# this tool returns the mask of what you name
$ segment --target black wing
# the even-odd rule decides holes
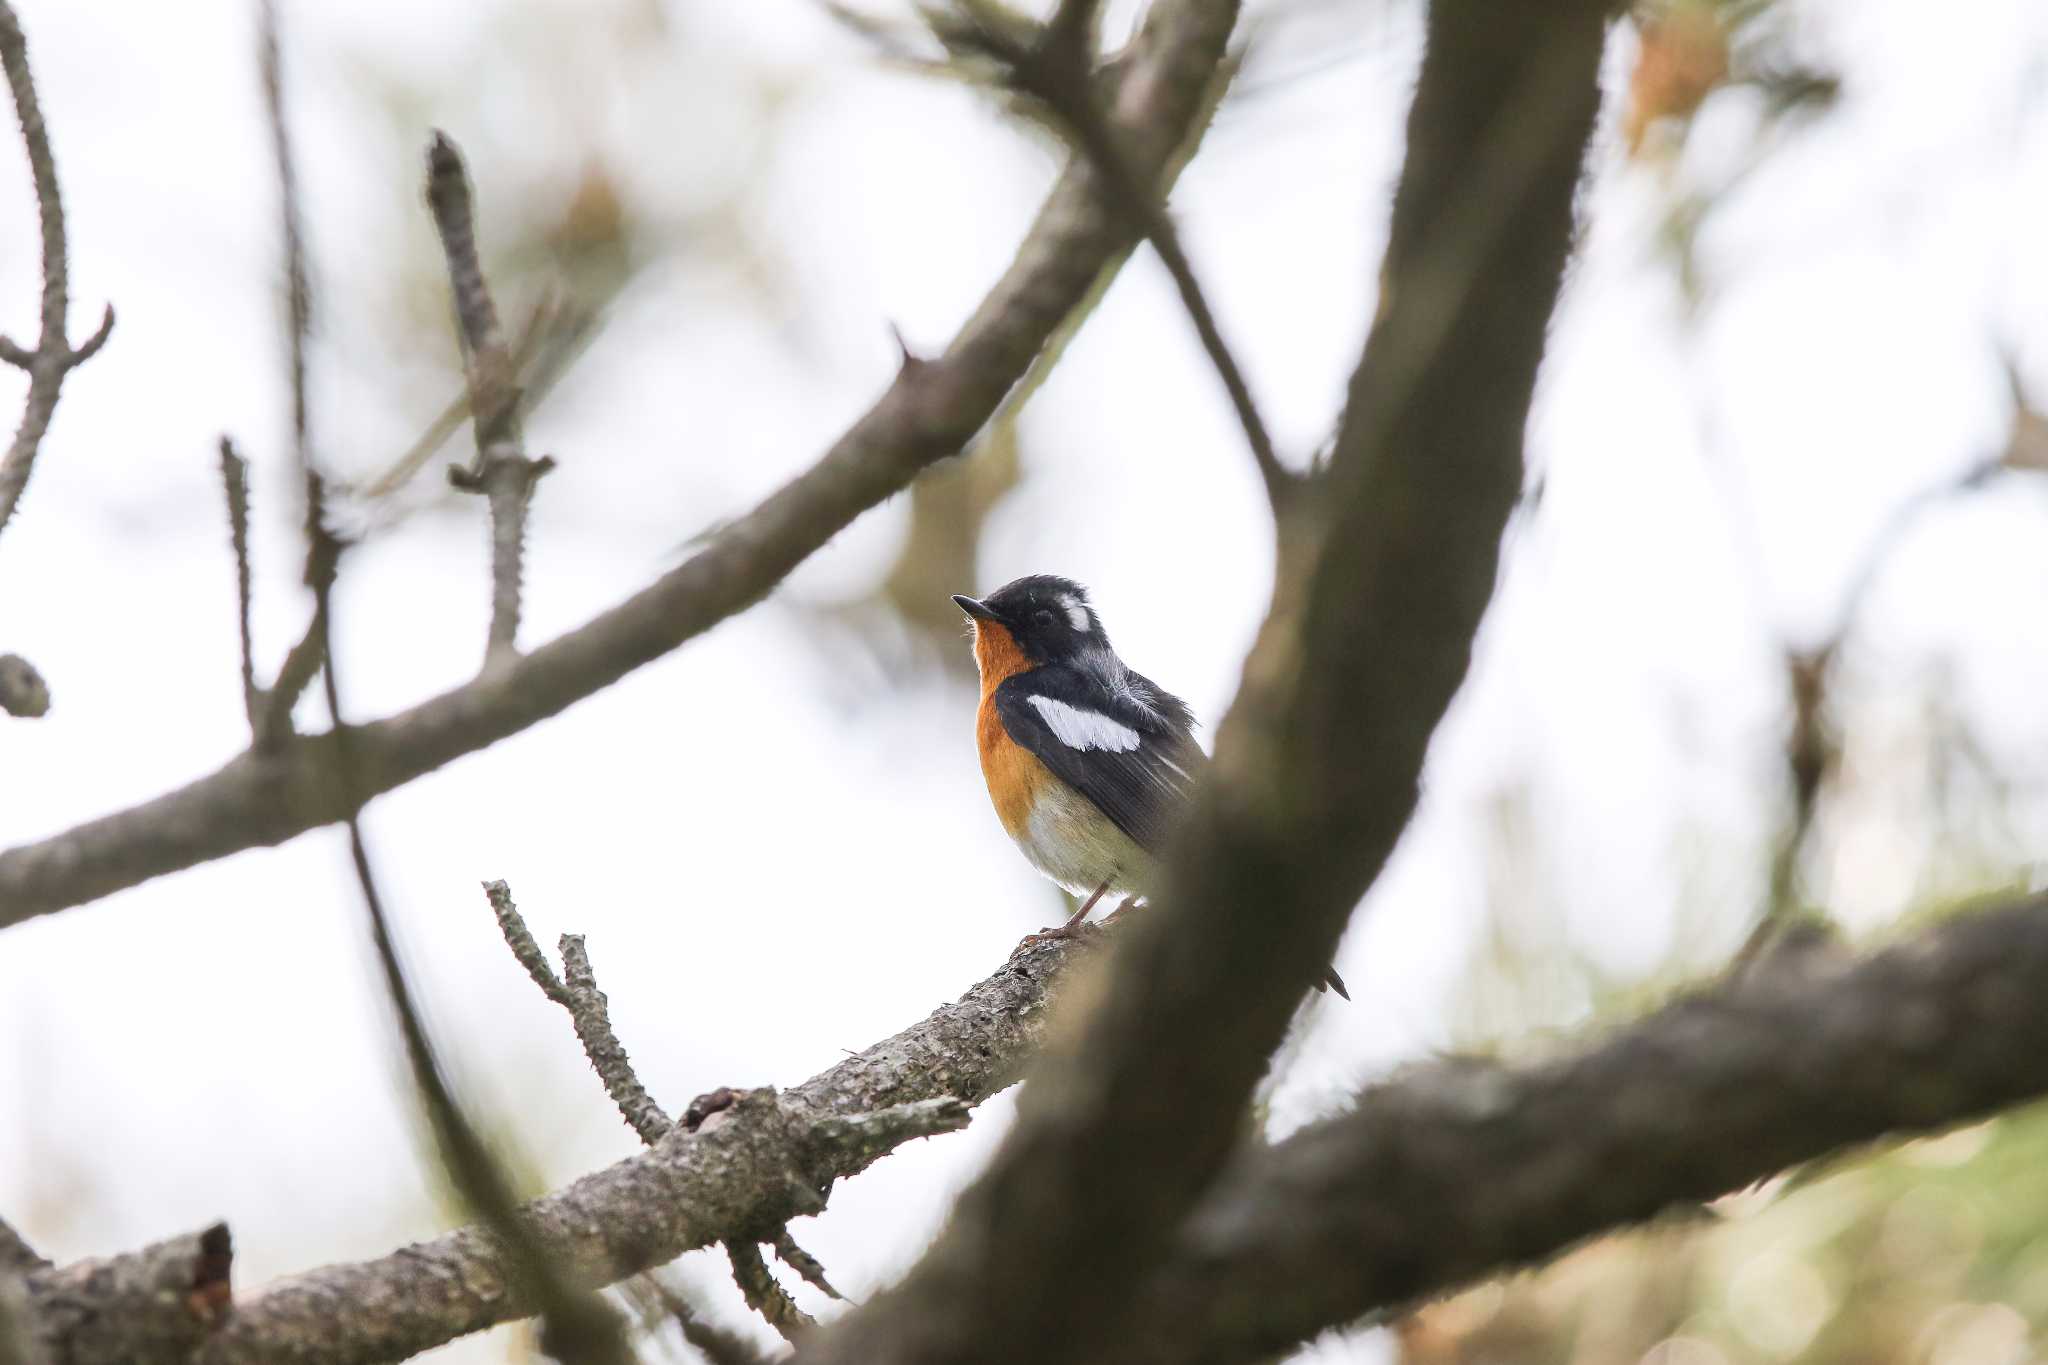
[[[1206,758],[1189,733],[1185,707],[1147,682],[1142,705],[1106,692],[1092,677],[1068,668],[1045,667],[1011,678],[998,687],[994,701],[1008,737],[1040,759],[1052,773],[1087,797],[1124,833],[1148,852],[1159,853],[1180,817]],[[1155,705],[1155,696],[1172,702],[1171,708]]]

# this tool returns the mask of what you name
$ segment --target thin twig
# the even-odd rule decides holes
[[[747,1239],[731,1239],[725,1243],[735,1281],[749,1304],[785,1341],[795,1343],[817,1326],[816,1320],[797,1306],[766,1264],[757,1243]]]
[[[484,889],[507,945],[546,997],[567,1011],[584,1052],[623,1117],[647,1145],[653,1146],[674,1124],[641,1083],[609,1020],[607,998],[597,985],[582,936],[564,933],[559,942],[566,980],[557,977],[516,909],[508,884],[501,880],[484,883]]]
[[[961,0],[967,26],[945,30],[951,45],[972,47],[1003,64],[1012,87],[1038,101],[1093,168],[1117,211],[1150,243],[1172,279],[1186,311],[1236,413],[1268,497],[1278,514],[1300,481],[1281,463],[1243,372],[1227,343],[1185,250],[1170,212],[1127,154],[1102,107],[1092,64],[1096,5],[1093,0],[1066,0],[1043,26],[1023,33],[984,0]]]
[[[772,1243],[778,1258],[793,1269],[808,1283],[833,1300],[848,1301],[829,1281],[822,1263],[797,1243],[785,1226]]]
[[[639,1278],[635,1283],[646,1287],[655,1304],[677,1324],[685,1340],[715,1365],[766,1365],[768,1357],[742,1337],[705,1321],[694,1306],[666,1280],[651,1274]]]
[[[512,357],[508,354],[477,251],[471,192],[459,149],[445,133],[436,131],[428,153],[427,198],[443,246],[464,358],[476,435],[477,456],[470,468],[450,467],[450,480],[460,490],[484,494],[488,502],[492,541],[492,611],[485,666],[513,658],[522,604],[523,564],[527,512],[536,482],[554,466],[553,458],[528,459],[523,452],[520,416],[521,396]]]
[[[311,318],[311,294],[306,264],[295,160],[284,114],[283,79],[276,0],[262,0],[260,14],[259,63],[280,199],[280,224],[284,258],[289,328],[289,368],[295,450],[302,465],[311,464],[306,354]]]
[[[0,336],[0,359],[29,373],[30,387],[21,421],[5,459],[0,461],[0,530],[5,528],[28,481],[42,439],[53,416],[65,374],[98,352],[110,333],[115,315],[109,304],[97,330],[84,344],[74,350],[67,340],[68,256],[63,210],[55,164],[29,64],[25,36],[11,4],[0,0],[0,66],[4,66],[25,145],[39,209],[43,276],[38,344],[32,351]]]
[[[236,452],[229,437],[223,436],[219,444],[221,473],[228,514],[236,573],[241,680],[245,711],[253,736],[259,731],[262,703],[254,672],[251,625],[252,579],[249,545],[249,514],[247,464]]]
[[[514,903],[508,884],[500,880],[484,883],[484,890],[507,946],[543,994],[568,1012],[585,1054],[627,1124],[652,1148],[675,1124],[642,1085],[609,1020],[607,998],[597,984],[582,935],[562,934],[558,946],[563,962],[562,976],[557,976]],[[726,1243],[736,1282],[757,1312],[785,1338],[798,1328],[816,1325],[788,1296],[765,1265],[755,1242],[736,1238]],[[796,1243],[785,1225],[775,1238],[776,1251],[810,1282],[835,1299],[842,1297],[828,1283],[822,1265]]]

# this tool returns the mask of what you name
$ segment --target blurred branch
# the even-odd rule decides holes
[[[272,845],[347,816],[351,801],[370,799],[557,713],[758,601],[794,567],[864,511],[902,490],[922,470],[966,445],[1131,238],[1120,216],[1105,209],[1090,171],[1072,165],[1063,173],[1008,270],[941,356],[902,368],[881,398],[811,468],[709,539],[704,549],[636,595],[568,634],[404,712],[357,728],[351,741],[360,785],[346,794],[334,781],[336,735],[287,737],[260,755],[247,752],[180,790],[0,855],[0,928],[244,849]],[[1234,20],[1235,5],[1163,0],[1148,12],[1132,58],[1121,63],[1114,113],[1131,154],[1150,166],[1176,159],[1206,102]]]
[[[27,372],[31,382],[24,413],[11,446],[0,466],[0,530],[5,528],[28,481],[39,446],[55,410],[64,376],[96,353],[109,336],[115,315],[109,304],[97,331],[75,350],[66,335],[68,304],[68,256],[63,209],[54,159],[32,77],[25,36],[12,5],[0,0],[0,58],[12,95],[27,154],[39,210],[43,273],[39,340],[32,351],[0,335],[0,359]]]
[[[764,1365],[769,1358],[744,1339],[704,1321],[696,1309],[671,1286],[660,1278],[650,1275],[636,1281],[660,1308],[663,1315],[674,1320],[686,1341],[714,1365]]]
[[[529,459],[523,454],[519,391],[513,359],[506,348],[476,248],[473,206],[466,171],[454,142],[438,130],[429,149],[427,197],[444,250],[469,386],[469,407],[475,418],[477,455],[470,468],[451,467],[449,480],[458,489],[486,496],[492,528],[492,610],[485,664],[506,662],[514,655],[521,610],[527,513],[535,485],[554,465],[552,458]]]
[[[927,16],[951,48],[978,52],[1001,63],[1007,85],[1039,102],[1098,176],[1112,205],[1153,248],[1170,276],[1245,433],[1254,463],[1277,514],[1299,483],[1281,463],[1242,372],[1223,337],[1157,186],[1160,176],[1144,174],[1122,147],[1117,131],[1103,110],[1093,63],[1096,5],[1093,0],[1065,0],[1044,25],[1022,25],[990,0],[959,0],[959,12],[933,11]]]
[[[846,1297],[830,1283],[823,1265],[795,1241],[786,1228],[774,1240],[772,1244],[778,1258],[793,1269],[811,1286],[833,1300],[846,1301]]]
[[[1355,906],[1410,817],[1429,738],[1467,671],[1474,634],[1493,591],[1501,534],[1521,487],[1523,435],[1543,341],[1572,237],[1574,191],[1597,110],[1606,5],[1579,0],[1540,7],[1433,4],[1372,334],[1354,375],[1330,470],[1303,514],[1319,517],[1309,533],[1282,537],[1274,606],[1217,739],[1215,767],[1167,860],[1157,913],[1137,922],[1085,1018],[1074,1023],[1020,1097],[1017,1123],[987,1172],[960,1198],[946,1231],[901,1285],[808,1340],[800,1360],[836,1364],[1121,1360],[1141,1281],[1242,1137],[1246,1104],[1304,993],[1321,975]]]
[[[182,1365],[230,1319],[233,1309],[231,1286],[232,1246],[227,1226],[219,1223],[198,1233],[183,1235],[130,1253],[35,1271],[26,1277],[26,1323],[36,1358],[50,1365]]]
[[[24,1238],[5,1220],[0,1220],[0,1274],[21,1273],[48,1268],[51,1263],[34,1250]]]
[[[653,1147],[525,1206],[521,1217],[542,1252],[577,1286],[593,1287],[633,1276],[691,1250],[736,1237],[772,1237],[793,1217],[822,1210],[833,1182],[854,1176],[906,1141],[964,1127],[971,1108],[1013,1083],[1047,1036],[1052,993],[1071,965],[1084,959],[1095,941],[1053,941],[1024,950],[956,1002],[788,1091],[741,1091],[694,1127],[677,1124]],[[483,1228],[471,1226],[367,1262],[328,1266],[274,1283],[245,1305],[199,1359],[205,1365],[265,1365],[280,1358],[298,1365],[351,1365],[394,1360],[533,1311],[532,1299],[514,1282],[505,1248]]]
[[[1757,972],[1687,996],[1597,1042],[1535,1065],[1457,1059],[1422,1066],[1361,1093],[1344,1115],[1312,1125],[1270,1148],[1243,1154],[1180,1231],[1173,1260],[1151,1283],[1125,1361],[1217,1365],[1281,1353],[1334,1324],[1552,1256],[1586,1238],[1739,1189],[1793,1165],[1892,1135],[1932,1133],[2048,1093],[2048,1016],[2037,1005],[2048,970],[2048,897],[2038,896],[1956,915],[1857,963],[1823,948],[1778,947]]]
[[[816,1320],[799,1308],[775,1277],[762,1256],[758,1244],[746,1238],[733,1238],[725,1243],[735,1282],[751,1308],[788,1342],[797,1343],[806,1332],[817,1328]]]
[[[0,709],[19,718],[37,718],[47,713],[50,703],[50,696],[47,685],[33,665],[19,655],[11,654],[0,655]]]

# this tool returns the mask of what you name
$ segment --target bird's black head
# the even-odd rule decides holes
[[[1070,579],[1052,575],[1030,575],[1008,583],[982,600],[956,594],[952,600],[978,623],[987,622],[1006,628],[1028,660],[1035,665],[1065,661],[1090,649],[1108,650],[1108,639],[1089,601],[1085,588]],[[977,639],[982,634],[977,624]]]

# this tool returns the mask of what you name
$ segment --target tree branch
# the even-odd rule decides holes
[[[26,1277],[27,1328],[41,1359],[52,1364],[184,1365],[200,1345],[219,1331],[233,1309],[230,1288],[232,1244],[225,1224],[217,1224],[198,1233],[181,1236],[127,1254],[36,1271]]]
[[[0,531],[5,528],[27,484],[42,439],[54,413],[65,375],[97,352],[109,336],[115,315],[109,304],[98,329],[84,344],[74,349],[67,339],[68,257],[63,208],[55,164],[29,64],[25,35],[10,3],[0,0],[0,67],[4,67],[26,149],[39,211],[43,270],[39,340],[32,351],[0,336],[0,359],[29,373],[30,385],[24,413],[11,446],[0,466]]]
[[[448,135],[437,131],[428,153],[427,197],[444,249],[469,388],[469,406],[475,421],[477,457],[470,469],[450,468],[451,483],[460,490],[482,494],[487,498],[492,534],[492,610],[485,663],[502,663],[514,654],[521,611],[526,518],[535,485],[555,464],[548,456],[534,461],[525,457],[519,416],[522,397],[477,252],[470,187],[459,151]]]
[[[1433,5],[1373,335],[1353,381],[1327,484],[1310,504],[1324,520],[1312,536],[1283,537],[1274,605],[1217,739],[1214,768],[1167,860],[1156,912],[1137,923],[1093,1004],[1020,1097],[1018,1121],[988,1172],[960,1198],[948,1229],[902,1285],[814,1336],[799,1358],[837,1364],[1117,1360],[1143,1275],[1169,1251],[1175,1231],[1240,1139],[1245,1105],[1303,992],[1320,977],[1358,900],[1411,815],[1428,740],[1466,673],[1473,637],[1492,591],[1502,528],[1520,489],[1523,430],[1546,327],[1571,238],[1573,194],[1597,107],[1605,6],[1591,1],[1527,7],[1444,0]]]
[[[635,1275],[691,1250],[734,1238],[772,1239],[791,1218],[820,1210],[832,1182],[854,1176],[906,1141],[962,1127],[971,1108],[1014,1082],[1047,1035],[1050,996],[1070,965],[1089,954],[1091,943],[1059,941],[1032,946],[951,1005],[788,1091],[743,1091],[692,1130],[678,1124],[653,1147],[523,1207],[522,1218],[540,1249],[571,1283],[588,1289]],[[197,1359],[205,1365],[351,1365],[398,1360],[449,1340],[535,1311],[531,1299],[512,1279],[503,1246],[472,1226],[364,1263],[323,1267],[271,1285],[249,1300]]]
[[[0,927],[100,897],[161,875],[251,847],[273,845],[346,816],[351,802],[386,792],[557,713],[749,606],[859,514],[903,489],[922,469],[965,446],[1131,237],[1119,216],[1104,210],[1092,173],[1071,165],[1059,181],[1008,271],[940,357],[904,367],[876,404],[810,469],[711,538],[704,549],[639,593],[579,628],[461,687],[355,732],[361,786],[353,797],[334,782],[334,735],[287,738],[260,754],[246,753],[182,789],[0,855]],[[1132,155],[1150,166],[1173,161],[1203,108],[1237,12],[1233,0],[1179,0],[1152,8],[1118,86],[1115,113]]]
[[[968,24],[947,29],[952,45],[974,47],[1003,64],[1008,83],[1039,102],[1100,177],[1111,204],[1153,248],[1173,282],[1207,356],[1222,383],[1246,437],[1252,458],[1276,515],[1283,515],[1299,482],[1280,461],[1244,375],[1224,338],[1165,203],[1121,146],[1119,136],[1103,110],[1091,63],[1096,6],[1088,0],[1066,0],[1043,26],[1017,33],[988,0],[961,0]]]
[[[558,944],[567,980],[558,979],[520,915],[506,881],[485,882],[484,890],[508,947],[546,997],[567,1011],[586,1056],[625,1120],[647,1146],[654,1146],[674,1123],[642,1085],[610,1023],[607,998],[597,985],[582,935],[563,934]]]
[[[17,1274],[48,1268],[52,1263],[43,1257],[5,1220],[0,1220],[0,1275],[12,1273]]]
[[[787,1341],[794,1343],[817,1326],[816,1320],[800,1308],[777,1280],[761,1255],[759,1244],[747,1238],[733,1238],[725,1243],[735,1281],[750,1307]]]
[[[1239,1161],[1181,1233],[1171,1266],[1153,1280],[1125,1361],[1215,1365],[1265,1358],[1358,1316],[1553,1256],[1585,1238],[1732,1191],[1791,1166],[1889,1135],[1933,1132],[2048,1093],[2048,1014],[2037,1007],[2048,969],[2048,897],[2039,896],[1955,917],[1856,963],[1787,942],[1751,975],[1683,996],[1650,1016],[1558,1059],[1514,1067],[1476,1059],[1432,1063],[1361,1093],[1348,1111]]]

